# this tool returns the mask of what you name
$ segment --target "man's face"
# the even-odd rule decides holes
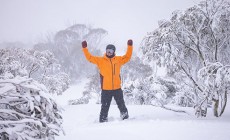
[[[106,55],[108,56],[112,56],[114,54],[114,50],[112,49],[106,49]]]

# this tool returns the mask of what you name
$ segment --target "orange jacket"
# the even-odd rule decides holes
[[[109,58],[105,55],[102,57],[92,56],[89,52],[87,48],[83,48],[83,51],[85,56],[87,60],[94,64],[96,64],[99,69],[101,77],[101,88],[104,90],[115,90],[121,88],[121,83],[120,72],[121,66],[129,61],[132,55],[133,46],[128,46],[128,48],[126,54],[123,56],[114,56],[113,58]]]

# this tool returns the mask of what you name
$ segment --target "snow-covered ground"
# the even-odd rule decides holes
[[[190,115],[182,113],[177,113],[160,108],[147,105],[137,106],[139,105],[128,105],[127,107],[129,111],[130,119],[122,121],[119,117],[119,113],[118,109],[116,105],[111,105],[109,113],[109,122],[105,123],[98,123],[99,114],[100,110],[100,105],[96,104],[80,105],[72,105],[72,106],[65,104],[67,99],[67,95],[69,95],[69,98],[74,96],[79,97],[79,93],[83,90],[82,85],[77,86],[72,87],[64,93],[65,95],[57,97],[57,101],[60,102],[65,110],[63,113],[64,121],[63,125],[66,135],[62,135],[55,138],[58,140],[230,140],[230,106],[229,103],[224,114],[221,118],[216,118],[211,115],[211,110],[209,110],[209,115],[205,118],[197,118],[193,116],[193,112],[192,108],[187,108],[185,109]]]

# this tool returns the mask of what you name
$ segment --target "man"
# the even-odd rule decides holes
[[[105,54],[103,57],[93,56],[90,54],[87,48],[87,42],[85,41],[82,42],[82,46],[84,54],[87,60],[92,63],[97,65],[98,69],[99,67],[101,82],[101,86],[102,90],[101,95],[101,104],[102,102],[99,120],[99,122],[107,122],[108,120],[108,113],[112,98],[113,96],[114,98],[120,111],[120,115],[123,120],[128,118],[129,117],[127,107],[126,109],[125,103],[123,97],[123,92],[121,88],[121,84],[120,71],[121,66],[129,61],[132,55],[133,46],[133,42],[132,40],[128,40],[127,44],[128,46],[126,54],[123,56],[116,56],[115,53],[116,49],[114,45],[111,44],[107,45]]]

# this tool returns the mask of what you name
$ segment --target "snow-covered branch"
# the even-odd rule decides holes
[[[57,135],[63,131],[61,126],[62,122],[62,118],[60,114],[61,108],[57,106],[57,105],[49,94],[44,86],[33,80],[23,77],[15,77],[14,79],[10,79],[6,80],[1,79],[0,86],[2,90],[7,87],[11,87],[12,90],[5,90],[1,92],[0,101],[0,128],[3,128],[0,132],[1,137],[3,136],[9,139],[21,139],[19,138],[26,139],[47,139],[45,138],[53,139],[55,135]]]

